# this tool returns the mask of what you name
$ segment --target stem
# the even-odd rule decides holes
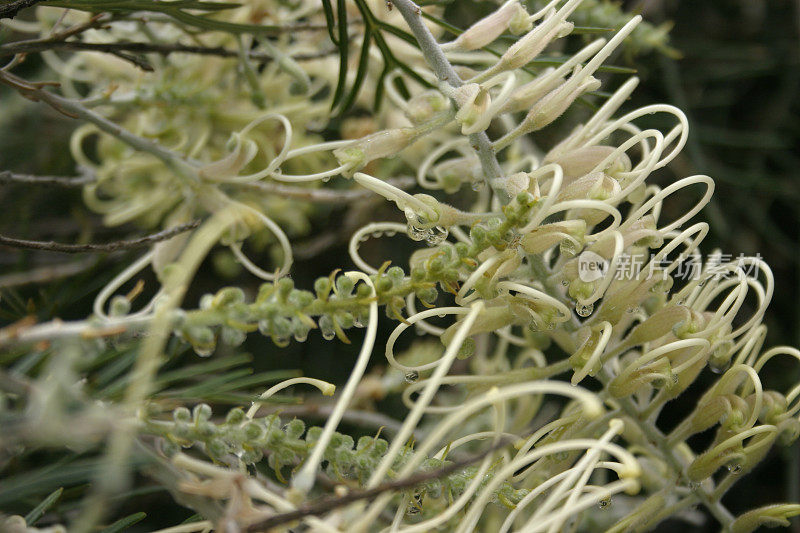
[[[463,82],[449,61],[438,43],[422,20],[422,12],[420,7],[410,0],[397,0],[392,2],[401,14],[419,43],[423,56],[433,71],[439,79],[446,82],[453,87],[460,87]],[[469,139],[479,158],[486,182],[490,185],[500,200],[502,204],[508,204],[511,198],[504,186],[504,179],[503,172],[497,160],[493,146],[485,132],[481,132],[469,135]]]
[[[32,249],[64,253],[99,253],[138,248],[170,239],[199,225],[201,221],[197,220],[192,222],[173,227],[162,231],[134,239],[118,241],[107,243],[69,244],[50,241],[37,241],[18,239],[0,235],[0,245],[16,248]]]
[[[10,171],[0,171],[0,184],[19,183],[47,186],[49,185],[69,188],[76,187],[82,187],[87,184],[95,181],[95,177],[89,174],[82,176],[71,177],[63,176],[37,176],[25,174],[14,173]]]
[[[679,476],[684,476],[684,466],[673,452],[673,447],[668,443],[664,434],[649,421],[641,420],[639,411],[629,398],[619,398],[618,401],[622,409],[644,434],[652,445],[656,447],[661,457],[673,470]],[[734,520],[733,516],[720,501],[715,500],[712,495],[699,485],[694,491],[697,497],[701,502],[722,525],[723,530],[727,530]],[[604,368],[598,377],[605,387],[613,377]]]

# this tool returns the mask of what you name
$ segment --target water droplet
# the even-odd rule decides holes
[[[592,314],[594,310],[594,305],[590,303],[591,304],[585,305],[578,304],[575,309],[576,313],[580,316],[585,318]]]
[[[612,503],[611,498],[603,498],[605,499],[601,499],[598,503],[598,508],[602,510],[603,509],[607,509],[611,504]]]
[[[411,515],[411,516],[419,514],[421,510],[420,508],[413,504],[409,504],[407,508],[407,515]]]
[[[569,240],[562,240],[559,246],[560,254],[562,255],[571,257],[577,255],[579,250],[579,246],[574,243],[573,241]]]
[[[431,246],[435,246],[442,243],[447,237],[449,233],[447,229],[437,225],[433,231],[432,229],[426,238],[426,242]]]
[[[721,374],[728,370],[730,366],[730,360],[721,360],[713,358],[710,358],[708,363],[709,367],[713,372],[717,374]]]
[[[381,231],[377,231],[375,232],[374,232],[370,235],[374,238],[380,238],[383,236],[383,232]]]
[[[290,341],[288,337],[279,336],[273,338],[273,342],[279,347],[284,347],[288,346]]]
[[[196,354],[201,357],[209,357],[213,354],[214,350],[214,346],[192,346]]]
[[[386,236],[389,237],[393,237],[396,233],[395,231],[391,230],[387,230],[385,233]]]
[[[733,461],[727,464],[726,465],[726,469],[733,475],[737,475],[741,473],[743,469],[743,467],[741,463],[737,461]]]
[[[407,383],[414,383],[418,381],[419,379],[419,372],[415,370],[413,370],[406,373],[404,378]]]
[[[569,281],[565,279],[561,281],[561,285],[565,287],[569,286]]]
[[[307,339],[308,335],[308,331],[304,331],[302,332],[298,332],[294,334],[294,339],[298,342],[305,342]]]
[[[335,332],[331,330],[326,330],[322,331],[322,337],[326,340],[332,340],[335,336]]]
[[[421,241],[426,239],[432,234],[431,230],[425,228],[421,228],[409,222],[408,229],[408,234],[411,239],[417,241]]]
[[[362,318],[359,316],[355,316],[354,319],[354,326],[357,328],[362,328],[364,327],[364,323],[362,322]]]

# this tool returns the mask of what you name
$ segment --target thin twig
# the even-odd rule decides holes
[[[8,43],[0,46],[0,56],[6,56],[27,53],[33,53],[50,50],[92,51],[106,53],[118,53],[122,52],[141,53],[154,53],[164,56],[174,53],[182,53],[229,58],[237,58],[239,53],[235,50],[222,47],[209,47],[176,43],[154,43],[127,41],[123,41],[111,43],[94,43],[79,41],[67,41],[49,38]],[[313,60],[333,54],[337,51],[333,49],[328,49],[306,54],[299,54],[291,58],[297,61]],[[252,50],[247,53],[249,58],[258,63],[266,63],[273,60],[272,56],[264,52]]]
[[[424,22],[421,15],[422,9],[411,0],[393,0],[392,3],[402,15],[418,42],[424,58],[438,78],[453,87],[460,87],[463,82],[445,55],[443,51]],[[503,172],[498,162],[491,142],[485,132],[481,132],[469,135],[470,142],[478,154],[485,180],[492,188],[502,203],[507,204],[511,199],[503,184]]]
[[[74,177],[56,176],[39,176],[24,174],[14,173],[10,171],[0,171],[0,184],[17,183],[40,185],[50,185],[62,187],[81,187],[94,181],[94,177],[88,174]]]
[[[397,480],[387,482],[370,489],[352,491],[341,497],[330,498],[301,507],[293,511],[279,514],[248,526],[245,531],[249,532],[266,531],[273,527],[300,519],[306,516],[316,516],[360,500],[373,498],[387,491],[395,491],[410,488],[432,479],[443,478],[469,465],[479,461],[491,453],[508,445],[509,439],[501,439],[498,443],[483,452],[435,470],[416,474]]]
[[[0,235],[0,245],[4,245],[9,247],[42,250],[54,252],[69,253],[104,252],[108,252],[142,247],[157,242],[167,240],[179,234],[194,228],[200,224],[199,219],[195,221],[170,228],[166,230],[131,240],[97,244],[66,244],[62,243],[25,240],[12,238]]]

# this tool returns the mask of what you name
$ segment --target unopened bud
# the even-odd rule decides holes
[[[429,121],[439,114],[449,109],[449,102],[439,91],[427,91],[415,96],[408,101],[407,116],[413,124],[418,125]]]
[[[507,192],[510,197],[515,197],[520,193],[528,191],[530,183],[530,178],[527,172],[519,172],[506,177],[504,183]]]
[[[658,311],[643,322],[634,328],[626,340],[625,346],[635,346],[658,339],[671,332],[675,326],[683,322],[688,324],[691,319],[691,313],[689,308],[684,306],[669,306]]]
[[[585,175],[581,178],[576,180],[560,192],[557,198],[558,202],[570,200],[582,199],[597,200],[603,201],[614,196],[620,192],[621,188],[617,180],[606,175],[603,172],[600,171]]]
[[[694,482],[700,482],[710,477],[719,469],[726,465],[734,463],[739,464],[746,459],[740,444],[723,450],[712,449],[698,456],[689,466],[686,473],[690,480]]]
[[[411,144],[416,139],[418,132],[413,128],[401,128],[381,131],[364,137],[347,146],[332,151],[340,164],[348,168],[342,172],[346,177],[350,177],[356,172],[373,160],[395,155]]]
[[[615,148],[611,146],[598,145],[586,146],[564,152],[560,151],[558,145],[546,155],[542,164],[553,163],[560,165],[564,174],[564,180],[567,182],[585,175],[591,171],[600,163],[614,152]],[[619,157],[628,157],[624,153]]]
[[[596,90],[601,86],[601,82],[591,75],[584,80],[577,84],[566,82],[549,93],[533,106],[519,127],[526,133],[540,130],[554,121],[564,113],[578,97],[584,93]]]
[[[712,397],[706,401],[702,401],[698,403],[696,408],[687,419],[689,427],[691,428],[692,433],[699,433],[708,429],[724,418],[731,410],[730,398],[727,395],[723,396],[716,396]]]
[[[527,31],[532,24],[525,9],[517,0],[513,0],[505,4],[491,14],[475,23],[452,42],[444,46],[445,49],[452,49],[464,51],[476,50],[489,44],[499,37],[507,28],[513,33],[518,34]]]
[[[491,105],[491,98],[488,91],[479,85],[474,83],[470,83],[457,88],[454,92],[453,97],[459,109],[455,117],[457,122],[462,125],[462,134],[467,135],[485,130],[490,124],[492,117],[488,112]]]
[[[553,39],[565,36],[572,32],[574,25],[569,22],[563,21],[553,25],[549,25],[543,24],[529,32],[521,38],[504,53],[497,65],[498,70],[503,71],[512,70],[523,67],[539,55],[544,49]]]
[[[453,193],[459,190],[464,182],[475,182],[483,178],[479,159],[476,157],[460,157],[445,161],[437,165],[433,171],[434,176],[445,192]]]
[[[788,529],[791,524],[788,519],[800,515],[800,504],[795,504],[783,503],[785,504],[770,505],[753,510],[743,514],[736,519],[730,527],[731,533],[751,533],[763,526],[768,527],[775,527],[782,526]]]
[[[586,230],[586,223],[582,220],[567,220],[539,226],[523,236],[520,242],[520,244],[525,251],[532,254],[541,253],[561,242],[568,237],[572,237],[582,244]]]

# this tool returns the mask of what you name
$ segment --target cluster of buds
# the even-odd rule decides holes
[[[784,393],[764,388],[759,373],[778,354],[800,359],[795,348],[761,349],[766,333],[761,321],[774,291],[771,270],[757,257],[721,265],[713,253],[691,281],[679,286],[672,277],[685,261],[697,261],[709,225],[690,221],[709,201],[715,185],[708,176],[690,176],[661,189],[646,180],[676,157],[688,139],[686,115],[671,105],[652,105],[616,116],[638,83],[635,78],[620,85],[597,110],[548,151],[538,149],[539,134],[600,85],[597,70],[635,32],[641,16],[624,23],[610,39],[593,41],[556,67],[530,73],[531,62],[575,27],[569,20],[583,0],[553,0],[531,15],[518,0],[510,0],[451,42],[439,45],[411,0],[393,0],[394,14],[383,13],[353,26],[365,48],[399,11],[422,49],[398,48],[397,55],[411,64],[395,71],[389,62],[379,78],[359,66],[356,82],[377,91],[387,77],[386,97],[396,105],[383,107],[360,138],[321,142],[315,121],[328,119],[329,102],[318,102],[334,84],[318,65],[301,66],[266,38],[274,66],[261,79],[247,59],[250,42],[237,41],[243,56],[238,68],[199,60],[165,70],[197,73],[209,108],[196,123],[195,107],[178,105],[197,95],[179,83],[170,94],[178,104],[168,109],[170,128],[159,118],[167,87],[151,93],[129,80],[125,98],[93,93],[88,102],[113,108],[133,98],[144,107],[119,121],[156,141],[133,155],[115,139],[100,140],[97,164],[84,153],[84,140],[97,131],[93,125],[76,131],[71,148],[78,163],[93,168],[98,179],[86,188],[86,201],[112,224],[135,220],[170,226],[210,212],[213,216],[189,238],[158,245],[102,289],[95,304],[96,321],[106,325],[152,322],[148,356],[158,359],[157,341],[172,332],[204,356],[212,355],[218,340],[237,347],[252,331],[271,338],[278,347],[306,340],[312,330],[348,343],[347,329],[366,328],[361,351],[346,385],[334,395],[333,411],[323,428],[308,428],[303,422],[234,409],[217,424],[208,405],[174,411],[172,420],[144,417],[141,432],[160,436],[173,465],[231,481],[216,497],[233,501],[236,489],[264,500],[266,516],[295,511],[311,498],[320,472],[338,485],[354,481],[375,496],[300,519],[316,530],[361,531],[374,527],[418,531],[445,527],[462,533],[492,523],[502,532],[579,530],[591,507],[606,509],[607,531],[645,530],[669,516],[661,511],[703,504],[731,531],[749,531],[761,524],[779,523],[800,510],[790,505],[759,509],[733,520],[721,503],[730,486],[764,459],[773,444],[792,444],[800,435],[800,385]],[[342,186],[370,190],[395,205],[405,222],[371,222],[351,236],[348,253],[359,270],[318,278],[310,291],[297,289],[291,277],[292,247],[282,227],[303,225],[292,203],[278,194],[251,199],[243,186],[290,187],[293,194],[308,193],[338,175]],[[391,440],[369,437],[353,438],[336,430],[365,375],[376,341],[379,304],[398,324],[385,343],[386,364],[406,377],[401,399],[408,409]],[[252,302],[235,286],[201,297],[199,309],[184,312],[178,304],[204,254],[216,243],[227,245],[248,270],[266,281]],[[358,252],[363,240],[402,233],[417,244],[408,267],[369,264]],[[668,403],[686,391],[707,372],[719,374],[692,412],[667,435],[656,422]],[[284,263],[275,274],[260,269],[242,254],[241,243],[263,225],[283,249]],[[112,294],[147,265],[152,265],[165,287],[141,311],[131,312],[130,300]],[[462,469],[397,490],[383,485],[435,470],[480,448],[483,440],[494,446]],[[393,355],[398,336],[411,327],[442,342],[439,350],[418,350],[419,361]],[[311,12],[319,21],[333,22],[330,1],[323,8],[267,2],[269,10],[245,9],[257,21],[270,11],[301,21]],[[286,490],[235,477],[265,459]],[[677,215],[664,207],[670,197],[692,188],[700,199]],[[242,85],[216,82],[244,72],[248,97],[242,109],[219,111],[229,99],[241,102]],[[718,425],[716,436],[705,450],[692,450],[686,439]],[[390,181],[409,170],[426,194],[405,191]],[[520,36],[495,56],[480,51],[507,32]],[[250,525],[253,517],[246,505],[218,528]],[[205,464],[180,453],[180,447],[196,447],[225,468]],[[639,118],[657,114],[670,129],[641,129]],[[609,509],[611,497],[624,494],[633,505]],[[340,11],[340,46],[352,36]],[[288,380],[267,391],[258,402],[296,381]],[[635,261],[645,268],[629,272],[624,266]]]

